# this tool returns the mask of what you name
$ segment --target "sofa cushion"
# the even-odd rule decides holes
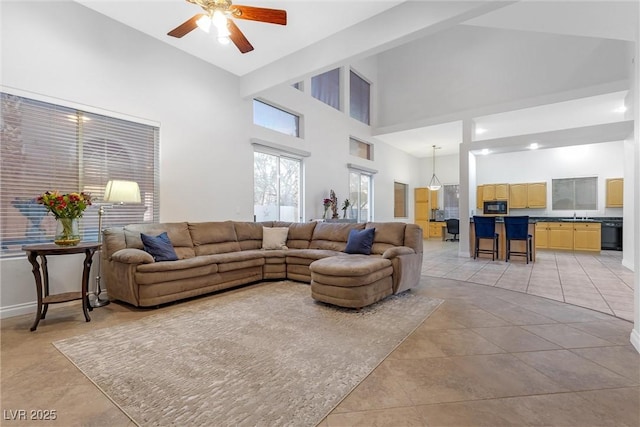
[[[349,254],[360,254],[369,255],[371,252],[374,239],[375,228],[366,228],[363,230],[356,230],[354,229],[350,230],[346,247],[345,252]]]
[[[286,245],[289,228],[287,227],[263,227],[263,234],[262,249],[268,250],[279,249],[287,249]]]
[[[376,228],[372,249],[372,253],[379,254],[383,254],[388,249],[395,246],[403,246],[404,242],[404,237],[406,224],[401,222],[389,222],[381,223],[371,222],[366,224],[366,228]]]
[[[359,223],[317,223],[315,227],[309,249],[323,249],[344,252],[350,230],[355,229],[360,230],[364,229],[365,224]]]
[[[297,223],[275,222],[273,226],[276,227],[288,227],[289,229],[288,237],[286,246],[291,249],[308,249],[310,241],[311,241],[316,224],[316,222],[301,223]]]
[[[263,233],[263,223],[247,222],[233,222],[234,227],[237,239],[241,249],[242,250],[260,249],[262,247]]]
[[[140,234],[144,247],[144,251],[150,254],[156,262],[163,261],[175,261],[179,259],[166,232],[162,232],[157,236],[148,235],[143,233]]]
[[[167,232],[169,238],[179,259],[193,258],[195,255],[194,249],[187,222],[181,222],[179,223],[169,223],[153,224],[149,223],[131,224],[124,227],[126,246],[128,248],[145,249],[140,236],[141,232],[148,235],[158,235],[163,232]]]
[[[193,242],[196,255],[206,255],[233,252],[241,251],[233,222],[229,221],[223,222],[215,222],[193,223],[188,224]]]

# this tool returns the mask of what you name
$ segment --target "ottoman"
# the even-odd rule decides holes
[[[392,276],[393,270],[391,260],[382,258],[363,255],[340,255],[316,260],[310,264],[312,296],[315,300],[343,307],[354,308],[361,308],[379,301],[393,293]]]

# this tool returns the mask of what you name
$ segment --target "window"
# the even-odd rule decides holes
[[[407,210],[407,198],[408,186],[409,185],[397,182],[394,182],[394,218],[404,218],[408,217]]]
[[[0,209],[2,209],[2,224],[0,230],[1,256],[22,255],[21,245],[51,241],[55,232],[55,220],[35,199],[45,191],[57,190],[63,193],[83,191],[91,194],[94,204],[86,210],[80,223],[84,241],[98,241],[98,212],[106,183],[113,179],[137,181],[141,191],[142,204],[116,205],[106,207],[102,227],[122,225],[136,222],[157,221],[159,217],[158,180],[158,128],[151,126],[22,97],[1,93],[2,107],[2,156]]]
[[[313,76],[311,80],[311,91],[313,97],[336,109],[340,110],[340,68],[335,69],[316,76]]]
[[[368,125],[370,124],[370,84],[353,71],[350,71],[350,113],[351,117],[360,121]]]
[[[372,197],[373,193],[373,177],[371,174],[356,170],[350,170],[349,177],[349,186],[350,192],[349,199],[351,203],[351,213],[350,218],[355,218],[359,222],[364,222],[373,221]]]
[[[578,178],[552,179],[552,210],[597,210],[597,177],[586,177],[584,178]]]
[[[444,218],[460,218],[459,211],[459,185],[443,185],[443,202]]]
[[[354,138],[350,138],[349,143],[350,154],[361,158],[369,160],[373,160],[373,145],[368,143],[363,142]]]
[[[303,83],[302,81],[291,84],[293,85],[292,86],[292,87],[300,91],[303,91],[304,88]]]
[[[299,127],[299,116],[258,100],[254,98],[253,103],[253,120],[254,124],[288,135],[298,137],[300,136]]]
[[[254,151],[254,213],[255,221],[275,221],[300,222],[302,217],[301,206],[301,200],[302,160],[281,154]]]

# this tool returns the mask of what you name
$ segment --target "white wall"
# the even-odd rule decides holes
[[[407,122],[415,122],[421,119],[452,115],[449,119],[457,119],[466,111],[590,87],[627,79],[628,42],[532,32],[506,30],[459,25],[379,54],[381,97],[380,127],[391,126]]]
[[[321,199],[333,188],[341,199],[348,197],[347,163],[361,164],[381,171],[375,176],[376,220],[393,220],[393,179],[416,185],[417,162],[413,157],[376,142],[375,161],[369,162],[348,155],[348,135],[370,141],[370,128],[288,86],[279,87],[261,95],[291,109],[301,112],[304,117],[304,140],[287,137],[253,125],[251,99],[241,99],[237,77],[90,10],[74,2],[3,2],[1,21],[2,53],[1,85],[6,90],[15,90],[54,102],[58,99],[85,109],[143,119],[160,125],[160,221],[253,220],[253,149],[250,138],[258,138],[308,150],[312,155],[306,162],[306,184],[305,219],[321,215]],[[0,260],[0,318],[34,311],[35,287],[30,264],[22,258]],[[75,290],[80,277],[81,261],[79,257],[52,257],[49,263],[53,293]],[[375,61],[365,59],[353,67],[376,81]]]
[[[594,210],[576,212],[578,216],[614,216],[623,217],[622,208],[605,208],[606,178],[619,178],[624,176],[624,162],[625,156],[624,141],[614,142],[516,152],[483,156],[477,156],[477,184],[506,183],[547,182],[547,209],[519,209],[517,214],[541,216],[572,216],[575,211],[552,211],[552,179],[597,176],[598,180],[598,209]]]

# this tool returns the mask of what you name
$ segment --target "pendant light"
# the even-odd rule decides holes
[[[435,155],[436,145],[433,145],[433,174],[428,186],[430,190],[439,190],[442,186],[440,181],[437,177],[435,173]]]

